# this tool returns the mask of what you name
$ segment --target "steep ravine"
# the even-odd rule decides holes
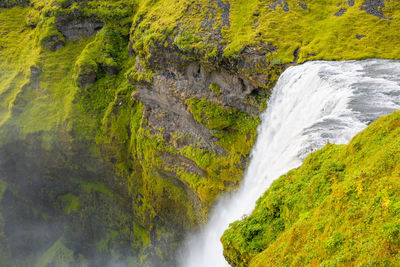
[[[322,4],[316,0],[257,1],[217,0],[174,1],[123,0],[115,1],[100,0],[78,1],[72,0],[28,1],[0,0],[0,161],[2,166],[0,190],[1,210],[0,229],[1,261],[23,266],[66,263],[96,266],[114,263],[125,265],[176,265],[175,253],[187,232],[207,222],[209,209],[220,194],[237,188],[248,162],[248,156],[255,140],[258,122],[271,89],[282,71],[291,65],[318,59],[341,60],[374,57],[399,58],[399,48],[396,41],[400,39],[399,5],[397,1],[333,1]],[[25,229],[36,229],[36,224],[53,230],[45,238],[31,230],[19,232],[21,220],[31,225]]]

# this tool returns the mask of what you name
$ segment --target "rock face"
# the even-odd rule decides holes
[[[94,266],[107,266],[111,254],[124,263],[129,256],[140,266],[148,262],[155,266],[176,265],[174,253],[187,232],[206,222],[213,202],[222,192],[237,189],[247,162],[248,156],[256,137],[259,115],[264,108],[272,87],[284,68],[310,60],[326,59],[335,60],[374,57],[392,58],[399,55],[397,2],[390,1],[393,19],[389,28],[387,21],[370,14],[370,9],[383,10],[384,16],[389,2],[363,2],[365,10],[355,21],[353,14],[360,11],[361,3],[341,0],[322,5],[320,1],[242,1],[202,0],[186,1],[70,0],[66,1],[34,1],[27,8],[2,9],[0,13],[0,71],[1,94],[0,99],[0,150],[6,148],[8,140],[20,148],[8,161],[17,166],[19,156],[33,163],[21,169],[25,173],[31,172],[34,165],[41,170],[32,183],[36,190],[25,196],[18,186],[25,179],[23,174],[0,178],[0,196],[4,187],[4,203],[18,203],[15,217],[36,220],[43,223],[50,217],[52,222],[61,221],[71,229],[69,237],[62,241],[58,232],[47,239],[41,251],[62,247],[63,255],[73,254],[76,259],[86,258]],[[4,221],[0,220],[0,243],[2,234],[8,235],[7,227],[18,219],[6,221],[11,211]],[[23,207],[33,208],[35,202],[42,203],[37,216],[27,216]],[[26,5],[24,1],[1,1],[2,6]],[[53,165],[61,162],[56,171],[49,170],[40,160]],[[372,22],[380,27],[380,31],[370,32]],[[341,17],[333,16],[342,8],[348,10]],[[353,25],[352,29],[343,29],[336,25]],[[62,143],[58,150],[48,149]],[[29,237],[20,240],[36,240],[26,232]],[[93,255],[101,259],[95,263]],[[25,145],[27,155],[21,151]],[[56,264],[58,259],[53,259],[50,263]],[[383,43],[388,49],[381,49]]]
[[[0,8],[11,8],[15,6],[19,6],[24,7],[28,6],[30,4],[30,0],[4,0],[0,1]]]
[[[56,24],[57,28],[65,37],[67,41],[71,40],[75,40],[86,37],[89,37],[95,34],[99,30],[103,27],[104,23],[99,20],[95,18],[86,18],[76,19],[77,15],[79,18],[79,14],[71,14],[67,16],[60,16],[56,18]]]
[[[205,98],[211,101],[216,100],[223,106],[232,107],[244,113],[258,114],[258,107],[247,103],[246,97],[255,89],[256,85],[246,78],[243,79],[230,73],[224,69],[208,71],[199,64],[194,62],[185,62],[178,59],[173,64],[167,63],[168,69],[157,70],[157,74],[152,77],[152,83],[130,81],[135,84],[137,89],[134,95],[134,99],[142,101],[147,106],[147,112],[145,115],[149,120],[149,126],[154,129],[160,127],[164,129],[163,134],[167,139],[177,131],[184,135],[193,136],[193,139],[181,145],[186,145],[200,143],[201,147],[205,149],[209,149],[222,155],[224,154],[223,149],[216,144],[216,139],[205,126],[196,121],[190,113],[185,101],[190,98]],[[210,94],[210,87],[214,84],[219,87],[217,95]],[[172,55],[173,51],[166,51],[168,55]],[[258,76],[260,80],[264,77]],[[136,62],[140,62],[139,57]],[[157,68],[164,65],[160,64]],[[158,57],[157,61],[162,59]]]
[[[381,19],[386,19],[388,18],[384,15],[383,11],[385,8],[385,0],[365,0],[364,4],[360,7],[362,11],[363,10],[367,12],[367,13],[375,16]]]
[[[47,37],[45,41],[43,42],[43,46],[48,49],[54,52],[55,51],[65,46],[65,41],[59,36],[61,35],[57,33]]]
[[[94,84],[97,78],[97,74],[95,70],[91,69],[83,73],[79,73],[78,77],[76,79],[77,85],[82,89],[86,88],[87,86],[92,85]]]

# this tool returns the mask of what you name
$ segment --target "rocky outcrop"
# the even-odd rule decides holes
[[[76,84],[82,89],[86,88],[87,86],[92,85],[94,84],[97,78],[97,73],[94,68],[89,68],[84,71],[80,71],[75,80],[76,80]]]
[[[56,17],[56,27],[65,37],[67,41],[72,40],[76,40],[81,38],[88,37],[92,36],[104,26],[104,23],[98,19],[93,17],[91,18],[86,18],[79,14],[75,13],[70,14]]]
[[[42,42],[41,42],[44,47],[52,51],[55,51],[65,46],[65,41],[63,37],[58,33],[54,33],[54,34],[47,36],[43,39],[42,38]]]
[[[385,1],[387,0],[365,0],[365,2],[361,5],[360,9],[371,15],[373,15],[381,19],[386,19],[388,18],[384,15],[383,11],[385,8]]]
[[[24,7],[28,6],[30,4],[30,0],[1,0],[0,3],[0,8],[11,8],[15,6],[19,6]]]
[[[148,126],[156,133],[156,128],[162,128],[165,139],[173,141],[167,136],[173,136],[177,131],[182,135],[191,136],[191,139],[186,139],[184,145],[201,143],[201,147],[224,155],[224,151],[215,143],[219,140],[211,134],[209,129],[195,120],[185,104],[188,99],[199,99],[203,98],[217,103],[221,106],[230,107],[247,114],[259,114],[260,110],[256,102],[249,101],[256,90],[258,94],[269,82],[267,75],[255,72],[249,77],[244,74],[240,75],[235,70],[253,67],[257,64],[262,64],[266,53],[275,49],[265,50],[249,47],[242,52],[241,59],[235,62],[221,62],[219,66],[210,67],[195,61],[187,60],[177,56],[178,48],[167,48],[157,47],[157,51],[150,59],[150,69],[154,73],[150,82],[143,80],[136,81],[131,78],[131,83],[135,84],[137,89],[132,95],[132,99],[142,101],[146,106],[146,116],[149,120]],[[137,56],[135,69],[136,73],[146,73],[141,59]],[[212,86],[216,86],[216,91],[212,92]]]

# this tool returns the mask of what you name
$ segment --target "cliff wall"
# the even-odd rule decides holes
[[[326,59],[330,60],[359,59],[370,57],[399,58],[400,8],[396,1],[293,1],[194,0],[86,1],[63,0],[51,1],[32,0],[28,1],[0,1],[0,134],[2,198],[1,242],[7,249],[2,250],[1,258],[23,265],[27,262],[50,263],[61,261],[58,251],[70,256],[63,261],[94,265],[110,261],[161,266],[174,263],[174,252],[186,232],[207,221],[208,211],[216,197],[225,191],[237,188],[247,163],[250,150],[255,140],[259,114],[264,109],[272,86],[285,68],[310,60]],[[28,240],[37,240],[30,230],[22,234],[13,226],[22,218],[34,225],[54,225],[55,230],[36,247],[24,247]],[[17,260],[12,252],[26,250]],[[17,243],[16,233],[22,236]]]

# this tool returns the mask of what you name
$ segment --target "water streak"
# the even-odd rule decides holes
[[[291,169],[298,167],[308,154],[322,147],[327,143],[344,144],[349,142],[351,138],[373,121],[400,108],[400,61],[382,60],[373,59],[362,61],[328,62],[323,61],[309,62],[299,66],[291,67],[283,73],[274,89],[266,111],[261,116],[262,121],[258,129],[258,136],[257,141],[252,151],[250,163],[240,188],[232,194],[227,194],[220,199],[214,208],[207,225],[202,228],[200,232],[189,237],[180,253],[182,267],[215,267],[228,266],[223,256],[222,246],[219,240],[223,233],[228,227],[230,223],[251,212],[254,208],[255,202],[273,181]]]

